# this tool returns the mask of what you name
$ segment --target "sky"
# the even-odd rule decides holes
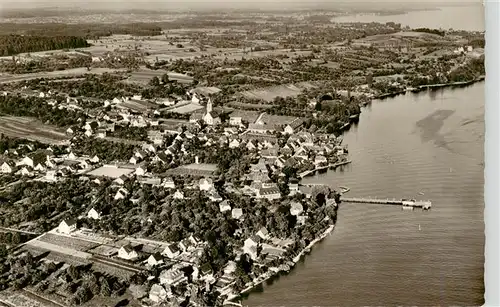
[[[481,3],[481,0],[407,0],[354,0],[350,1],[342,0],[256,0],[170,0],[104,0],[40,0],[0,0],[0,9],[19,8],[76,7],[82,9],[162,9],[209,7],[215,8],[219,7],[236,8],[283,8],[283,6],[292,7],[298,6],[305,7],[333,7],[341,5],[346,5],[355,7],[363,6],[384,7],[388,6],[393,7],[400,7],[411,6],[416,7],[424,5],[427,6],[438,6],[441,4],[453,4],[462,2],[469,3]]]

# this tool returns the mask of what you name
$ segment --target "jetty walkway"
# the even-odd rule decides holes
[[[421,208],[425,210],[430,209],[432,205],[431,201],[419,201],[412,199],[403,199],[399,200],[395,199],[391,199],[361,198],[352,198],[342,197],[339,199],[343,202],[354,203],[367,203],[374,204],[395,205],[399,205],[405,208]]]
[[[352,162],[351,160],[347,160],[347,161],[338,162],[333,164],[325,165],[326,166],[316,167],[315,169],[302,172],[303,173],[298,174],[299,179],[301,179],[309,175],[313,174],[317,171],[324,170],[329,168],[334,169],[337,167],[348,164]]]

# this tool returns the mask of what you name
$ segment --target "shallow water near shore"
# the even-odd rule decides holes
[[[358,125],[352,127],[343,137],[353,163],[336,170],[306,178],[305,183],[326,183],[333,187],[347,186],[352,189],[347,195],[351,197],[360,196],[429,199],[433,202],[432,210],[425,212],[420,210],[404,211],[395,206],[344,203],[340,205],[337,224],[333,233],[315,246],[310,253],[287,276],[282,276],[270,286],[263,285],[263,293],[252,293],[243,303],[250,306],[311,306],[414,305],[418,306],[441,305],[462,305],[475,306],[483,304],[484,225],[483,221],[484,123],[484,82],[462,88],[445,88],[416,94],[412,93],[374,102],[363,110]]]

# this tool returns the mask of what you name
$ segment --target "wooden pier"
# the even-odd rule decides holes
[[[425,210],[430,209],[432,205],[431,201],[419,201],[411,199],[410,200],[404,199],[399,200],[395,199],[387,199],[365,198],[351,198],[341,197],[341,202],[358,203],[369,203],[374,204],[395,205],[399,205],[405,208],[421,208]]]

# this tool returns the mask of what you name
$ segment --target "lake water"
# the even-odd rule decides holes
[[[344,140],[353,163],[343,169],[308,178],[304,182],[327,183],[334,187],[347,186],[351,188],[348,197],[361,196],[430,199],[434,203],[431,211],[402,211],[400,207],[392,206],[344,203],[340,205],[337,225],[333,234],[313,248],[312,252],[287,275],[283,276],[259,293],[252,293],[244,303],[250,306],[377,306],[411,305],[418,306],[483,305],[484,286],[483,282],[484,246],[483,200],[484,82],[465,88],[443,89],[415,94],[411,93],[382,101],[375,101],[362,111],[358,125],[345,134]]]
[[[485,31],[484,8],[481,4],[463,7],[443,7],[438,10],[428,11],[413,11],[405,14],[384,16],[380,15],[360,15],[352,15],[333,18],[332,22],[378,22],[382,23],[389,22],[395,22],[411,28],[427,27],[428,28],[447,29],[452,28],[457,30],[478,31]]]

